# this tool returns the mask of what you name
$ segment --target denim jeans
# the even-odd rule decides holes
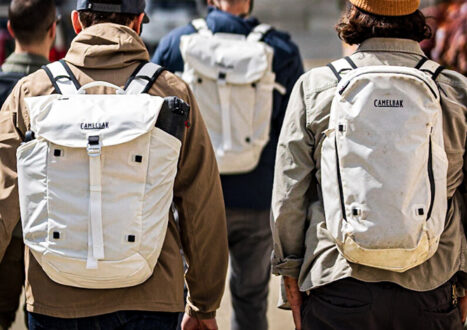
[[[107,314],[92,317],[69,319],[58,318],[34,313],[29,313],[29,330],[119,330],[175,330],[176,328],[179,313],[150,312],[142,311],[121,311],[113,313]]]

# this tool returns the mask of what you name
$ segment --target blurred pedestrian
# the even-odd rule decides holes
[[[431,36],[424,15],[418,10],[419,1],[351,0],[337,27],[338,35],[347,43],[360,45],[352,56],[312,70],[301,77],[291,96],[278,145],[272,207],[274,247],[273,273],[284,276],[287,294],[297,329],[461,329],[467,313],[466,298],[462,297],[467,286],[466,241],[463,225],[467,198],[465,145],[466,141],[467,81],[461,74],[446,69],[426,58],[418,43]]]
[[[3,104],[18,80],[27,75],[39,69],[48,62],[49,52],[55,39],[57,21],[55,4],[53,0],[12,0],[9,5],[7,29],[15,40],[15,49],[2,66],[0,76],[0,104]],[[11,241],[0,264],[0,329],[9,329],[15,318],[25,277],[24,272],[24,246],[22,236],[21,225],[19,222],[15,227]]]
[[[230,329],[259,330],[268,328],[266,315],[272,241],[269,221],[275,151],[287,103],[294,83],[303,72],[299,50],[286,32],[279,31],[251,16],[254,0],[210,0],[207,16],[175,30],[161,40],[152,60],[174,72],[183,72],[182,77],[192,86],[215,148],[220,172],[226,208],[230,256],[230,286],[233,311]]]
[[[72,23],[77,34],[64,60],[53,63],[20,81],[13,90],[0,112],[0,192],[0,259],[4,253],[18,219],[21,206],[26,242],[26,298],[30,329],[175,329],[179,313],[184,310],[183,287],[185,278],[189,292],[184,329],[217,329],[215,314],[223,293],[227,268],[227,241],[224,209],[220,181],[211,144],[192,93],[183,80],[149,62],[149,55],[139,35],[145,18],[145,0],[78,0],[76,10],[72,12]],[[121,112],[117,109],[108,109],[104,103],[91,103],[103,99],[108,95],[75,95],[82,86],[97,94],[114,94],[110,100],[120,97],[123,105],[133,99],[139,105]],[[53,112],[64,116],[50,122],[49,126],[41,126],[52,108],[62,107],[82,99],[82,105]],[[44,158],[40,151],[43,145],[51,150],[47,161],[33,161],[29,167],[25,166],[24,150],[36,160]],[[141,154],[121,154],[122,136]],[[56,134],[76,148],[54,144],[42,136],[43,132],[55,142]],[[181,122],[170,117],[162,124],[165,108],[166,104],[172,116],[189,116]],[[176,226],[170,207],[172,200],[177,207],[180,229]],[[185,274],[179,249],[181,244],[189,267]],[[128,81],[127,92],[144,95],[115,95]],[[155,125],[149,114],[156,111],[155,105],[161,106]],[[121,256],[119,247],[126,253],[131,253],[128,258],[110,259],[116,255]],[[152,96],[175,97],[165,101],[145,95],[146,91]],[[159,127],[164,123],[175,131],[170,134]],[[47,180],[35,179],[44,174],[42,165],[47,169]],[[46,219],[46,226],[35,224],[34,219]],[[120,123],[134,113],[134,122]],[[48,106],[33,108],[38,99]],[[21,204],[18,199],[17,168],[18,168]],[[76,140],[85,139],[81,149],[75,144]],[[67,120],[73,116],[79,117],[72,125]],[[22,141],[27,141],[19,150],[17,163],[16,152]],[[126,222],[132,224],[131,228],[121,231]],[[47,193],[39,187],[47,181]],[[100,87],[84,86],[97,81]],[[65,96],[47,96],[66,91]],[[26,172],[35,178],[29,181],[25,176]],[[152,106],[146,113],[141,107]],[[90,111],[80,117],[84,108]],[[31,189],[22,190],[22,183]],[[73,157],[82,150],[82,156]],[[119,114],[112,117],[112,110]]]

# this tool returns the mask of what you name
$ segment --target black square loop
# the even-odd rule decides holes
[[[142,163],[143,158],[144,157],[140,155],[136,155],[134,158],[134,161],[138,163]]]
[[[60,239],[60,233],[56,231],[54,231],[53,234],[53,239],[57,240]]]
[[[352,209],[352,215],[355,216],[359,216],[360,212],[359,209]]]
[[[423,216],[424,214],[424,209],[423,208],[419,208],[417,211],[418,215]]]
[[[133,243],[137,240],[136,239],[135,235],[128,235],[128,242]]]
[[[61,157],[62,155],[62,150],[58,149],[54,149],[54,153],[53,153],[55,157]]]
[[[343,124],[339,124],[338,127],[339,132],[344,132],[345,127],[344,126]]]

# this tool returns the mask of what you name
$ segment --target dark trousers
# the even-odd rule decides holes
[[[266,315],[267,308],[268,286],[270,275],[270,258],[272,250],[272,238],[269,220],[270,211],[239,210],[227,209],[227,221],[231,271],[229,280],[233,310],[231,324],[231,330],[266,330],[268,326]]]
[[[309,295],[305,297],[301,312],[303,330],[339,330],[343,329],[374,330],[429,330],[433,329],[446,330],[463,329],[460,314],[453,295],[453,281],[449,281],[437,289],[426,292],[415,292],[387,282],[377,283],[368,283],[349,278],[341,280],[311,291]]]
[[[65,319],[47,316],[33,313],[29,313],[29,330],[103,330],[167,330],[175,330],[177,326],[178,313],[149,312],[139,311],[122,311],[113,313],[91,317],[71,319]]]
[[[6,251],[3,259],[0,265],[0,329],[8,329],[14,321],[17,309],[18,309],[22,289],[25,280],[24,267],[24,247],[23,240],[20,238],[13,237]]]

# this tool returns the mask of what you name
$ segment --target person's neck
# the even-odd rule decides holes
[[[15,51],[13,51],[17,54],[24,54],[24,53],[36,55],[41,56],[47,59],[48,59],[49,55],[50,49],[45,43],[29,45],[22,45],[18,42],[16,40],[15,45]]]

